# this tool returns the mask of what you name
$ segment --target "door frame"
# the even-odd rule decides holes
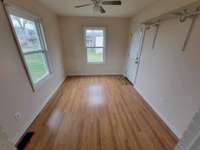
[[[147,29],[146,25],[142,24],[143,25],[140,25],[138,29],[137,29],[135,33],[139,31],[139,32],[143,32],[140,34],[142,34],[139,41],[140,42],[139,44],[139,48],[137,56],[138,65],[137,63],[135,75],[133,78],[133,81],[129,81],[134,84],[133,85],[137,84],[136,83],[139,70],[140,63],[142,52],[142,51],[144,44],[145,34]],[[127,62],[127,67],[126,74],[127,78],[129,78],[128,75],[128,68],[130,56],[131,51],[131,47],[129,47],[128,57]],[[134,33],[132,37],[133,39],[134,35]],[[131,43],[132,41],[132,40],[131,38]]]
[[[141,38],[139,50],[139,54],[137,60],[138,58],[138,65],[137,65],[135,77],[133,85],[134,84],[135,86],[136,83],[139,70],[141,60],[142,50],[143,50],[145,37],[147,28],[146,29],[146,25],[142,25],[140,28],[141,31],[142,29],[141,33],[142,31],[142,37]]]

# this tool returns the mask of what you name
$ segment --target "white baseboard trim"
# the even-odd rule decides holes
[[[123,75],[123,73],[101,73],[97,74],[99,73],[95,74],[97,73],[91,74],[93,73],[89,74],[75,74],[71,73],[73,74],[67,74],[67,76],[105,76],[103,75],[107,76],[105,75],[109,76],[109,75],[111,76],[114,75],[112,76],[117,75]]]
[[[181,139],[182,137],[181,133],[180,135],[179,132],[177,130],[170,122],[165,116],[164,118],[164,115],[158,112],[158,111],[152,104],[148,102],[146,98],[143,96],[141,91],[139,91],[141,90],[135,87],[136,91],[141,95],[146,102],[147,103],[148,103],[151,108],[156,112],[161,119],[162,121],[163,119],[163,121],[166,125],[177,137],[177,138]]]
[[[52,92],[48,97],[46,101],[44,101],[44,102],[41,106],[34,114],[32,118],[28,121],[26,123],[23,127],[16,135],[14,138],[10,139],[9,140],[16,145],[17,143],[24,134],[26,131],[31,125],[36,118],[43,109],[47,104],[49,101],[53,96],[62,84],[64,82],[65,78],[64,78]]]

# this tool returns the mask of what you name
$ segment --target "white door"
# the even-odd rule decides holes
[[[140,57],[143,44],[144,38],[145,34],[144,36],[145,31],[144,27],[140,27],[134,34],[132,37],[130,46],[129,50],[127,66],[127,77],[134,85],[136,80],[139,64],[140,58]]]

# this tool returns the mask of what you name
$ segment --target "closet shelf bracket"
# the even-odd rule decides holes
[[[185,39],[184,42],[182,49],[183,53],[184,52],[186,48],[192,33],[196,20],[198,16],[199,15],[195,15],[191,17],[191,20],[192,18],[191,23],[189,28]]]
[[[152,51],[155,47],[156,41],[158,36],[160,25],[158,22],[157,24],[153,25],[156,29],[155,30],[155,34],[153,40],[152,47]]]

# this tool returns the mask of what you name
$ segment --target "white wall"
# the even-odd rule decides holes
[[[124,70],[125,60],[128,42],[129,19],[123,18],[115,18],[81,17],[60,17],[61,28],[63,37],[64,45],[64,49],[65,55],[64,53],[65,67],[66,73],[70,75],[84,75],[105,74],[123,74]],[[101,64],[97,65],[87,64],[86,59],[86,51],[84,46],[83,33],[83,26],[103,26],[107,28],[106,46],[105,64]]]
[[[156,42],[156,46],[154,50],[152,50],[152,43],[153,37],[155,33],[155,29],[148,30],[145,37],[144,46],[141,59],[141,63],[136,84],[136,88],[145,99],[154,109],[180,139],[193,117],[200,107],[200,91],[199,93],[200,85],[200,58],[199,60],[200,52],[199,50],[200,44],[199,45],[200,32],[199,28],[200,24],[200,18],[198,18],[193,32],[186,49],[185,52],[181,52],[182,45],[188,29],[190,21],[183,23],[179,23],[177,19],[164,22],[162,22],[160,28],[158,37]],[[144,10],[139,14],[132,19],[132,23],[130,32],[134,32],[140,23],[147,19],[161,15],[161,14],[182,6],[191,2],[194,2],[194,0],[175,0],[173,1],[161,1],[150,6]]]
[[[53,69],[53,73],[50,79],[43,84],[36,92],[33,92],[30,85],[26,74],[21,61],[9,27],[8,22],[2,7],[2,2],[0,2],[0,69],[0,125],[5,129],[11,141],[16,142],[33,120],[55,91],[59,86],[65,77],[64,74],[64,70],[62,64],[62,46],[60,38],[60,33],[57,19],[56,15],[35,1],[31,0],[17,0],[19,1],[12,0],[20,6],[25,8],[33,12],[42,18],[43,23],[47,42],[47,44]],[[14,114],[19,111],[22,115],[21,120],[17,121],[14,118]]]

